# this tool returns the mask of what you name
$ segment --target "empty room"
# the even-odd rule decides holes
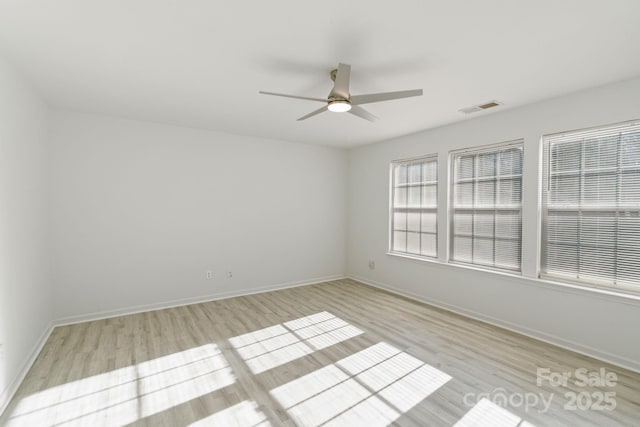
[[[640,4],[637,0],[321,1],[0,0],[0,426],[219,426],[223,427],[336,426],[454,426],[459,427],[640,426]]]

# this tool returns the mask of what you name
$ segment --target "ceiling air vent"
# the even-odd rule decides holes
[[[480,111],[488,109],[502,105],[502,103],[498,101],[492,100],[494,101],[489,101],[484,103],[461,109],[461,110],[458,111],[466,114],[469,114]]]

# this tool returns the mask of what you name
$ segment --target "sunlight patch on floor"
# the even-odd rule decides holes
[[[412,356],[397,349],[387,343],[380,343],[335,363],[354,377],[359,381],[402,412],[406,412],[451,379],[450,376]],[[362,366],[363,361],[367,361],[364,366]]]
[[[315,314],[231,338],[229,341],[254,374],[258,374],[291,361],[359,335],[363,334],[364,332],[330,313],[326,312],[320,312]]]
[[[291,418],[300,425],[365,425],[369,427],[388,425],[450,380],[449,375],[386,343],[379,343],[341,360],[274,389],[270,393],[287,411]]]
[[[228,427],[272,427],[264,414],[259,409],[257,404],[252,401],[243,401],[239,403],[200,420],[189,425],[189,427],[221,426]]]
[[[216,345],[210,344],[172,354],[123,368],[56,386],[23,398],[10,415],[7,426],[29,426],[58,424],[71,425],[85,425],[98,424],[120,425],[130,423],[147,416],[152,415],[234,383],[235,378],[226,360]]]
[[[453,426],[456,427],[536,427],[529,423],[518,416],[485,398],[483,398]]]

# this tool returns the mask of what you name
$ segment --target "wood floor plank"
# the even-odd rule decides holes
[[[361,425],[436,426],[465,425],[640,426],[640,374],[527,337],[349,280],[338,281],[111,318],[55,328],[1,420],[8,426],[64,425],[204,426],[209,425],[233,426]],[[578,387],[572,379],[565,386],[536,385],[537,368],[549,368],[553,373],[572,372],[581,367],[592,373],[602,368],[617,375],[616,387],[594,386]],[[567,410],[568,393],[587,393],[590,399],[604,392],[615,393],[616,410]],[[542,404],[528,408],[508,400],[503,409],[489,402],[517,396],[551,399],[547,412]],[[482,412],[485,424],[464,424]],[[476,404],[484,396],[489,401]]]

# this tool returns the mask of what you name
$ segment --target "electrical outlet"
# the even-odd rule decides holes
[[[231,278],[233,277],[233,273],[230,271],[228,272],[227,273],[227,278]]]
[[[213,277],[213,272],[211,271],[206,271],[206,279],[212,279]]]
[[[372,260],[370,260],[368,265],[370,270],[374,270],[375,268],[375,262]]]

